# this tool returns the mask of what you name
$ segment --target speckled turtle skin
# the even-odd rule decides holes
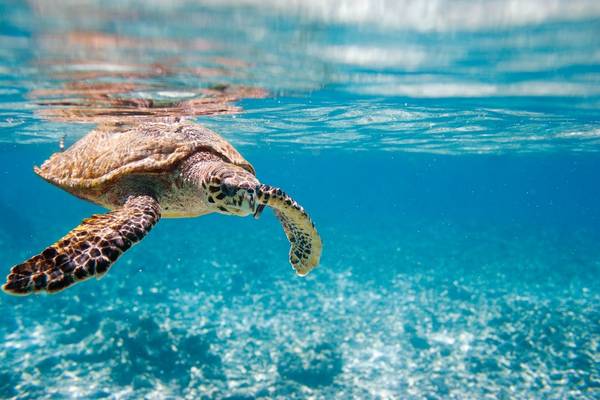
[[[103,125],[91,132],[64,152],[56,153],[34,171],[42,178],[76,196],[113,210],[87,219],[57,242],[23,263],[14,266],[2,288],[7,293],[17,295],[44,292],[54,293],[92,276],[101,277],[124,252],[143,238],[161,218],[192,217],[213,213],[243,216],[253,214],[257,218],[266,206],[273,208],[291,245],[289,257],[290,263],[299,275],[304,276],[319,263],[322,243],[314,224],[303,208],[282,190],[260,183],[251,164],[230,144],[216,133],[198,124],[177,121],[173,122],[146,122],[133,126]]]

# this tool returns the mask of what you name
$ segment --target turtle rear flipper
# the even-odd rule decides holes
[[[2,289],[9,294],[24,295],[42,291],[53,293],[93,276],[100,278],[121,255],[134,244],[141,240],[160,219],[160,208],[158,202],[150,196],[130,196],[122,207],[108,213],[95,215],[85,220],[56,243],[46,248],[43,252],[12,268]]]
[[[279,189],[266,185],[261,185],[257,191],[258,202],[263,205],[267,205],[273,208],[276,215],[280,221],[291,246],[289,256],[290,263],[299,276],[306,276],[319,262],[322,248],[322,241],[313,223],[308,215],[300,205],[288,195]],[[263,210],[257,209],[258,213]]]

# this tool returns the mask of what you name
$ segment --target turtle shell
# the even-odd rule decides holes
[[[129,174],[164,173],[170,171],[191,154],[201,151],[206,151],[221,157],[224,161],[235,164],[254,174],[254,169],[233,146],[216,133],[200,125],[186,122],[169,123],[155,122],[148,122],[129,128],[103,126],[93,130],[65,151],[53,155],[39,167],[34,168],[35,172],[43,178],[59,186],[71,189],[98,188],[115,181]]]

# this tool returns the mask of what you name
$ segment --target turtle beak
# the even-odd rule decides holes
[[[263,204],[258,204],[254,212],[253,216],[255,219],[259,219],[260,216],[265,207],[265,205]]]
[[[254,219],[259,219],[260,216],[265,207],[265,204],[261,204],[257,189],[255,189],[250,191],[252,195],[251,195],[249,203],[252,210],[254,210],[253,215]]]
[[[262,212],[265,206],[265,205],[259,203],[258,199],[254,191],[250,191],[250,193],[247,193],[245,197],[248,204],[249,209],[253,211],[253,218],[258,219]]]

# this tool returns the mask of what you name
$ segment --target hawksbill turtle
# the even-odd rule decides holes
[[[298,275],[305,276],[319,263],[322,247],[322,241],[311,219],[302,207],[282,190],[259,182],[253,167],[230,143],[214,132],[200,125],[187,121],[147,122],[130,127],[109,129],[105,127],[93,130],[65,151],[56,153],[34,170],[42,178],[76,196],[107,208],[110,212],[90,216],[61,239],[23,263],[13,266],[2,289],[7,293],[21,295],[43,292],[55,293],[93,276],[100,278],[125,251],[142,239],[161,218],[194,217],[212,213],[245,216],[252,214],[257,218],[266,206],[273,208],[291,244],[289,260]]]

